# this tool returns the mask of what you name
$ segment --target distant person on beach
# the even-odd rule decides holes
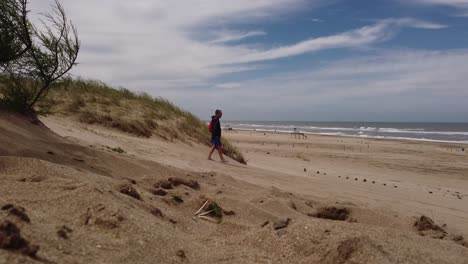
[[[210,153],[208,157],[209,161],[213,159],[211,157],[213,153],[217,148],[221,161],[224,162],[228,162],[224,159],[222,151],[221,134],[221,126],[220,119],[222,116],[222,112],[221,110],[217,110],[216,109],[214,117],[213,115],[210,124],[209,129],[211,133],[211,142],[213,146]]]

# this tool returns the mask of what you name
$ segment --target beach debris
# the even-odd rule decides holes
[[[32,245],[24,238],[21,235],[20,229],[13,223],[9,221],[5,221],[0,224],[0,249],[4,249],[9,251],[18,252],[29,257],[36,258],[36,255],[40,247],[36,245]]]
[[[62,226],[61,226],[57,232],[57,235],[61,238],[67,240],[65,239],[69,239],[69,234],[70,234],[74,231],[71,228],[65,225],[64,225]]]
[[[372,184],[375,184],[375,181],[372,181]]]
[[[193,217],[212,222],[217,223],[221,223],[223,216],[223,212],[228,212],[218,205],[214,200],[208,199],[207,199],[199,209],[195,212]]]
[[[317,174],[320,174],[320,171],[317,171]]]
[[[269,221],[265,221],[261,226],[262,228],[268,225],[269,223]]]
[[[358,181],[358,178],[355,178],[355,181]]]
[[[363,182],[367,182],[367,179],[364,179]]]
[[[388,184],[384,183],[383,186],[386,186]]]
[[[305,167],[304,170],[305,173],[307,171]]]
[[[429,191],[429,194],[433,194],[433,192],[431,191]]]
[[[51,155],[55,155],[55,153],[51,151],[48,151],[47,154]]]
[[[121,193],[129,196],[133,198],[138,200],[142,200],[140,195],[132,185],[128,184],[124,184],[119,187],[119,192],[121,192]]]
[[[287,227],[289,224],[291,220],[290,218],[283,218],[278,220],[273,223],[273,229],[276,230],[282,229]]]
[[[349,179],[349,177],[346,177],[346,179]]]
[[[1,210],[6,211],[8,211],[8,215],[10,215],[14,216],[27,223],[31,223],[30,219],[26,213],[26,209],[20,206],[16,206],[12,204],[5,204],[1,209]]]
[[[332,207],[323,207],[318,209],[316,213],[308,214],[310,216],[323,219],[335,220],[339,221],[343,221],[347,220],[350,214],[350,210],[344,207],[336,207],[330,206]]]

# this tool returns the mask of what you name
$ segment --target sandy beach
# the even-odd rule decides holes
[[[388,140],[381,140],[309,135],[307,139],[295,139],[286,134],[240,131],[232,131],[223,135],[241,149],[248,161],[248,166],[230,160],[227,164],[207,160],[208,147],[194,142],[190,144],[158,138],[141,138],[99,126],[85,125],[66,118],[56,117],[43,118],[44,128],[5,114],[0,124],[1,217],[15,224],[28,242],[28,247],[14,251],[0,250],[0,263],[37,263],[41,262],[70,263],[363,263],[467,263],[468,249],[463,237],[468,235],[468,153],[453,151],[460,146],[451,144]],[[217,224],[193,216],[208,198],[217,202],[223,209],[222,223]],[[161,181],[175,178],[196,181],[200,188],[182,184],[161,188]],[[430,218],[435,222],[420,222],[422,215]],[[40,249],[30,258],[35,245]],[[27,221],[17,216],[27,214]]]
[[[253,0],[123,1],[1,0],[0,8],[0,264],[391,264],[468,264],[468,33],[468,0],[362,1],[292,0]]]
[[[345,201],[379,210],[391,210],[410,216],[416,214],[427,214],[458,229],[468,235],[468,178],[468,153],[460,151],[467,145],[450,143],[442,143],[401,140],[370,139],[354,137],[307,135],[307,139],[296,139],[288,133],[281,133],[246,131],[233,131],[224,135],[242,149],[245,154],[250,166],[289,175],[283,179],[290,182],[290,191],[294,190],[303,194],[311,194],[327,199],[335,199]]]

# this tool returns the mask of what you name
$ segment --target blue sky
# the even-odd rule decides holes
[[[224,109],[226,119],[237,120],[372,121],[468,121],[468,0],[239,0],[235,1],[205,0],[150,0],[128,1],[123,0],[81,1],[62,0],[67,12],[78,28],[83,47],[79,59],[80,65],[72,71],[75,76],[102,80],[113,85],[164,97],[206,120],[215,108]],[[30,4],[33,15],[48,9],[51,0],[37,0]]]

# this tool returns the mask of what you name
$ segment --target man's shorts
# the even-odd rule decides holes
[[[221,142],[220,137],[213,137],[211,141],[211,143],[215,146],[220,146],[221,144]]]

